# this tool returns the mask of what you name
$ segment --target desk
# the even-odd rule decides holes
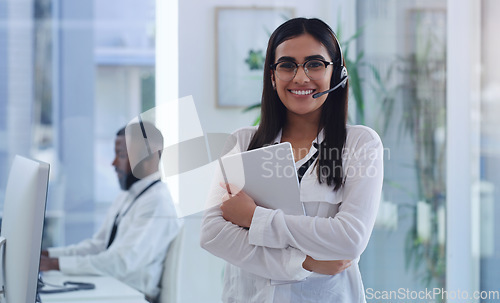
[[[49,271],[42,274],[43,282],[58,285],[62,285],[64,281],[86,282],[95,284],[95,289],[91,290],[83,290],[71,292],[48,294],[40,294],[42,303],[69,302],[81,302],[104,303],[120,302],[121,303],[147,303],[143,294],[136,290],[112,277],[98,276],[71,276],[65,275],[57,271]],[[44,286],[48,289],[52,287]]]

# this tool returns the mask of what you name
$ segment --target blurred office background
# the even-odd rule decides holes
[[[219,83],[228,83],[223,59],[236,53],[242,39],[267,40],[245,29],[279,24],[291,16],[319,17],[332,26],[343,46],[350,74],[350,123],[368,125],[381,134],[385,147],[385,181],[382,201],[373,235],[360,263],[365,287],[380,290],[443,288],[451,290],[499,290],[500,270],[500,211],[495,202],[499,200],[500,172],[500,60],[497,55],[500,3],[495,0],[315,0],[311,1],[217,0],[107,0],[0,0],[0,202],[2,206],[8,170],[15,153],[52,163],[44,246],[71,244],[92,235],[119,190],[113,166],[115,132],[139,114],[172,99],[192,95],[204,132],[228,132],[252,124],[259,111],[242,112],[245,107],[259,101],[258,97],[241,102],[222,90]],[[185,218],[186,229],[178,281],[179,302],[220,302],[223,262],[199,248],[200,213]],[[255,59],[257,71],[241,83],[248,91],[240,91],[240,97],[259,90],[259,50],[265,53],[265,49],[253,49],[248,62]],[[267,14],[274,14],[274,19],[265,21]],[[177,189],[181,200],[183,187]]]

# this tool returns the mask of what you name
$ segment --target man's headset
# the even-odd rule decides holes
[[[151,122],[143,120],[140,114],[135,119],[128,123],[125,129],[125,136],[130,165],[134,176],[139,179],[141,179],[145,177],[139,168],[141,163],[146,159],[150,160],[154,157],[160,162],[163,149],[163,137],[160,130]]]

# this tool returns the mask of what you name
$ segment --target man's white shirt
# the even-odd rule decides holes
[[[134,288],[153,298],[159,294],[159,282],[162,274],[164,258],[169,244],[177,235],[182,224],[181,220],[177,218],[175,207],[166,184],[162,182],[153,185],[142,194],[134,201],[135,197],[154,181],[160,179],[160,174],[156,173],[134,183],[129,190],[120,194],[110,207],[103,223],[99,229],[92,237],[77,244],[64,247],[47,249],[50,257],[58,257],[61,273],[77,275],[105,275],[112,276]],[[114,221],[118,213],[122,214],[130,206],[128,212],[120,218],[116,235],[111,246],[107,248]]]

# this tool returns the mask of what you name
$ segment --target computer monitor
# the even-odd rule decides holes
[[[0,254],[2,258],[0,281],[3,286],[3,293],[0,297],[0,303],[35,303],[41,248],[41,244],[49,176],[49,164],[35,161],[19,156],[15,156],[10,172],[7,185],[2,217],[1,236],[5,240],[4,248]]]

